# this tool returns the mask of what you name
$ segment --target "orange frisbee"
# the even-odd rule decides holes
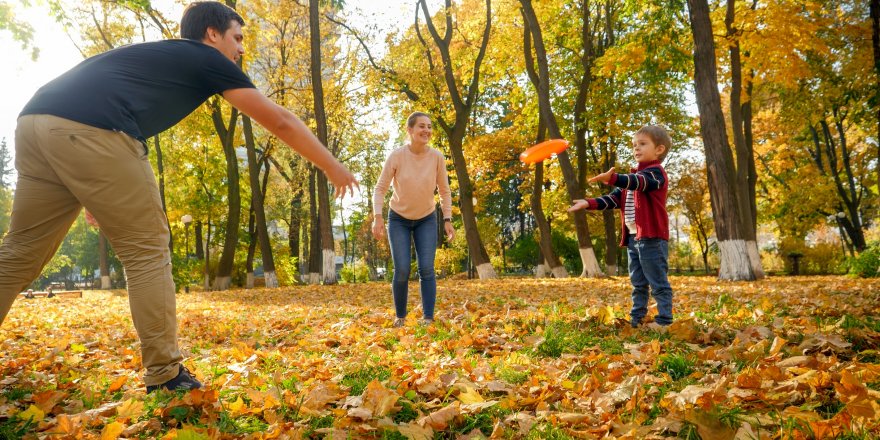
[[[529,148],[520,154],[520,160],[527,164],[531,164],[539,162],[551,157],[551,155],[560,153],[566,150],[570,146],[569,142],[563,139],[554,139],[542,142]]]

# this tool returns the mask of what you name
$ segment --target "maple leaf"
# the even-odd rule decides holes
[[[122,403],[117,409],[117,417],[121,419],[137,419],[143,414],[144,406],[144,402],[139,400],[129,399]]]
[[[431,413],[424,417],[418,420],[418,424],[422,426],[427,426],[435,430],[442,431],[449,425],[452,420],[460,414],[460,407],[458,402],[454,402],[454,403]]]
[[[125,425],[117,421],[112,422],[112,423],[105,425],[101,432],[101,440],[114,440],[118,438],[120,434],[124,431]]]
[[[431,440],[434,438],[433,431],[430,427],[424,427],[417,423],[407,423],[405,424],[401,424],[398,428],[398,432],[409,440]]]

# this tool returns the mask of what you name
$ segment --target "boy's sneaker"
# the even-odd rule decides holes
[[[434,319],[433,318],[429,319],[427,318],[423,318],[419,320],[419,324],[422,326],[430,326],[434,323]]]
[[[179,374],[174,378],[164,383],[156,385],[151,385],[147,386],[147,393],[150,393],[159,389],[172,390],[179,390],[177,389],[190,390],[200,388],[203,386],[201,382],[199,382],[185,366],[181,365]]]
[[[405,324],[405,318],[396,318],[394,321],[392,326],[395,328],[400,328],[404,326]]]

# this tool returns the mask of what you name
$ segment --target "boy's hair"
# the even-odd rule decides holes
[[[243,18],[233,9],[217,1],[198,1],[190,4],[185,8],[180,25],[180,32],[181,38],[199,41],[203,40],[206,34],[208,28],[213,28],[222,34],[226,32],[231,26],[232,19],[240,23],[241,27],[245,25]]]
[[[426,117],[430,122],[431,118],[427,113],[416,111],[409,115],[407,119],[407,123],[406,124],[408,128],[412,128],[415,125],[417,118],[422,117]]]
[[[672,141],[670,136],[664,127],[657,125],[645,125],[638,130],[633,136],[641,134],[647,135],[656,146],[663,145],[665,148],[659,159],[662,162],[668,154],[672,146]]]

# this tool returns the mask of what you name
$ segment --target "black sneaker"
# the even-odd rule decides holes
[[[195,389],[203,387],[202,383],[197,380],[189,371],[185,366],[181,365],[179,374],[174,378],[164,383],[156,385],[148,385],[146,388],[148,394],[159,389],[172,390],[179,390],[177,389],[188,390]]]

